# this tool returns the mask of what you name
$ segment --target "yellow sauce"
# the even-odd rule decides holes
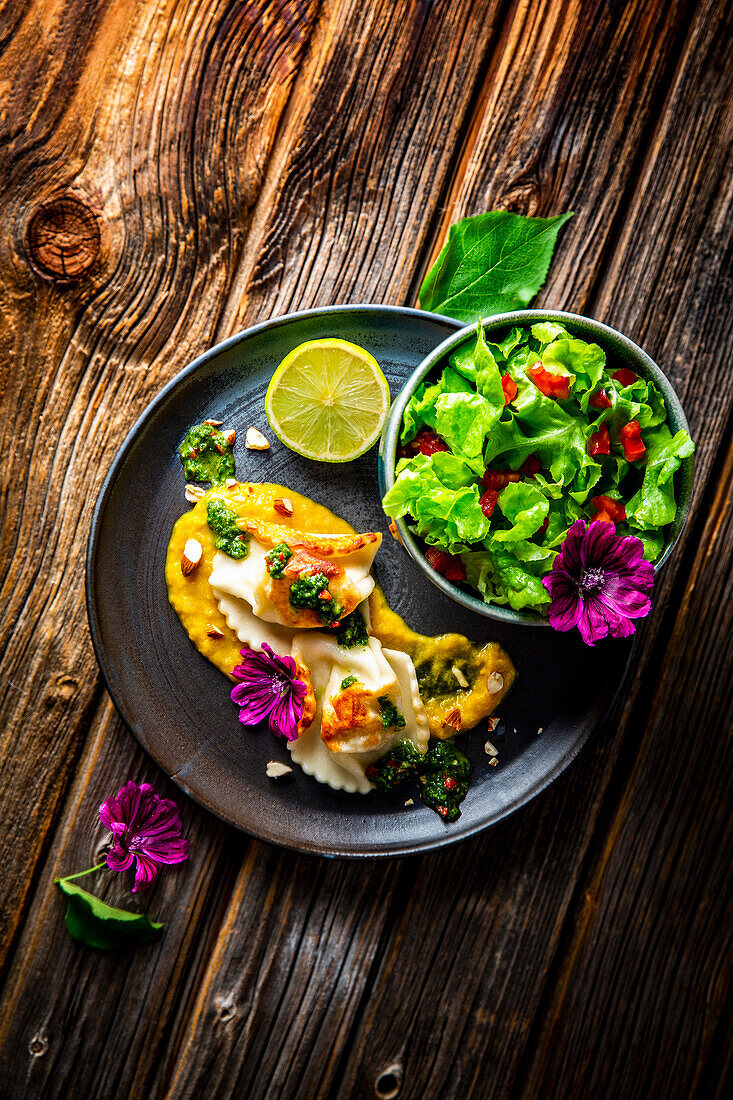
[[[176,522],[168,548],[165,570],[170,602],[196,648],[229,678],[233,667],[239,663],[242,644],[221,615],[209,581],[215,552],[214,537],[207,524],[207,502],[213,495],[223,500],[240,518],[278,524],[298,530],[326,534],[351,534],[354,528],[322,505],[278,484],[239,483],[227,488],[220,486],[210,491]],[[457,730],[443,721],[456,707],[460,709],[460,729],[470,729],[496,709],[514,681],[515,670],[507,654],[496,642],[477,646],[460,634],[445,634],[430,638],[412,631],[388,605],[380,588],[376,588],[370,597],[371,633],[387,648],[406,652],[415,664],[432,735],[441,738],[453,737]],[[200,565],[187,577],[181,571],[181,560],[186,540],[195,538],[204,549]],[[274,511],[274,499],[287,497],[293,506],[293,517],[285,518]],[[493,673],[499,673],[504,683],[498,692],[489,692],[486,679]],[[451,671],[454,666],[463,672],[470,685],[464,689]],[[447,685],[455,683],[455,690],[446,690]],[[435,690],[439,681],[441,692]]]
[[[460,729],[470,729],[493,712],[511,687],[515,677],[515,669],[509,657],[499,644],[490,642],[478,647],[461,634],[449,633],[436,636],[422,635],[414,631],[388,605],[381,589],[377,587],[370,597],[371,633],[379,639],[385,648],[401,650],[410,656],[416,668],[421,696],[428,716],[431,735],[443,739],[451,738],[458,731],[443,721],[457,707],[460,711]],[[488,677],[494,673],[501,675],[502,685],[498,692],[489,692]],[[438,682],[455,684],[455,690],[437,692],[430,686]],[[468,688],[462,687],[452,670],[456,667],[470,683]]]

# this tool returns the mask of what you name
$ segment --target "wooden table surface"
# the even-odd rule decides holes
[[[0,8],[0,232],[2,446],[0,879],[2,1097],[550,1097],[718,1097],[730,1086],[732,548],[733,6],[722,0],[8,0]],[[586,313],[618,327],[646,348],[674,381],[698,444],[696,484],[690,524],[658,584],[655,611],[640,633],[630,676],[613,713],[571,769],[530,805],[481,836],[441,853],[390,862],[351,863],[304,857],[249,840],[186,800],[143,754],[114,711],[97,672],[84,607],[84,558],[91,511],[105,473],[130,425],[163,385],[203,349],[254,322],[306,306],[365,301],[410,304],[452,220],[491,208],[546,215],[574,209],[538,304]],[[90,866],[104,841],[95,808],[131,777],[178,798],[191,844],[190,862],[163,876],[143,904],[167,925],[161,942],[117,956],[84,949],[65,933],[54,875]],[[105,897],[129,902],[128,884],[109,874]]]

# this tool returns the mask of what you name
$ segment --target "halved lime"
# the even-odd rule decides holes
[[[355,459],[371,447],[380,435],[390,404],[388,383],[376,360],[363,348],[342,339],[321,339],[306,342],[295,348],[277,368],[270,382],[265,399],[265,411],[272,429],[285,445],[297,453],[311,459],[328,462],[346,462]]]

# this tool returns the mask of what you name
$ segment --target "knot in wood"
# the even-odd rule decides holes
[[[401,1090],[402,1084],[403,1069],[401,1064],[395,1063],[380,1072],[375,1083],[375,1096],[380,1100],[396,1100]]]
[[[79,278],[89,272],[96,260],[100,249],[100,229],[94,213],[82,202],[71,196],[62,196],[38,207],[34,212],[28,225],[27,236],[27,248],[31,262],[40,273],[57,280],[71,280]]]
[[[220,995],[214,998],[214,1005],[219,1021],[225,1024],[230,1022],[237,1014],[236,1007],[231,995],[223,996]]]
[[[29,1054],[33,1057],[43,1057],[47,1052],[49,1044],[49,1040],[47,1035],[42,1028],[30,1041],[28,1048]]]
[[[525,216],[536,216],[540,203],[540,189],[538,181],[528,178],[517,181],[503,193],[499,205],[500,209]]]

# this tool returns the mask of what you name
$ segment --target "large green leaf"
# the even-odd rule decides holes
[[[150,920],[147,916],[112,907],[68,880],[59,879],[57,885],[66,898],[67,905],[65,919],[67,929],[74,938],[88,946],[106,950],[135,947],[158,937],[164,925]]]
[[[533,300],[546,278],[560,227],[573,215],[568,213],[548,218],[533,218],[502,211],[492,211],[465,219],[451,226],[446,244],[422,283],[419,300],[423,308],[469,322],[498,313],[525,307]]]

